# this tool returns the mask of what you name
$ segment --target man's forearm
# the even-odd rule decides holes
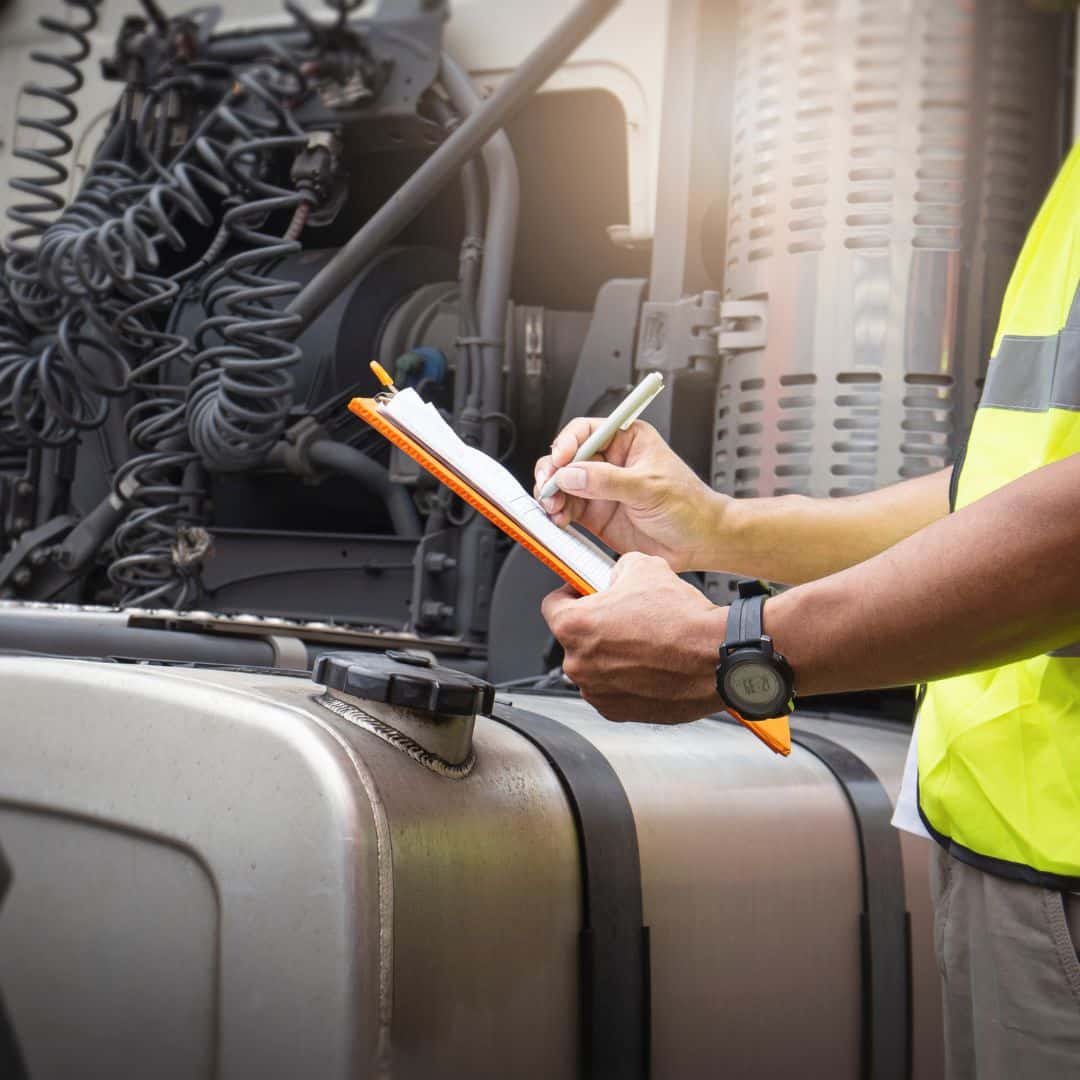
[[[781,594],[765,605],[765,629],[794,666],[799,693],[810,694],[914,683],[996,665],[1057,648],[1080,637],[1080,455],[1039,469],[960,511],[935,522],[864,563]]]
[[[722,505],[720,522],[712,531],[714,537],[699,560],[703,569],[719,570],[791,584],[811,581],[867,560],[948,513],[948,493],[951,468],[932,475],[911,480],[864,495],[828,500],[797,496],[727,501]]]

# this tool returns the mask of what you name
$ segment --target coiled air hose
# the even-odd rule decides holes
[[[210,247],[198,262],[168,283],[172,294],[158,297],[170,308],[178,290],[177,279],[205,271],[231,243],[240,248],[201,281],[203,304],[209,316],[190,343],[183,336],[154,331],[157,350],[151,360],[132,371],[131,383],[141,389],[141,401],[127,413],[130,438],[143,452],[117,472],[116,490],[128,486],[131,509],[114,536],[115,557],[108,576],[126,606],[166,603],[179,608],[188,607],[198,595],[198,563],[206,549],[179,540],[199,529],[205,501],[203,466],[227,472],[261,463],[283,428],[292,398],[291,365],[301,356],[297,347],[281,343],[280,329],[294,321],[270,305],[276,297],[289,298],[299,286],[274,280],[267,267],[284,254],[297,251],[310,196],[273,185],[263,176],[269,157],[302,148],[307,140],[282,102],[288,96],[263,72],[244,73],[196,142],[196,150],[223,188],[225,212]],[[271,215],[292,211],[284,238],[266,229]],[[243,99],[257,103],[261,116],[237,106]],[[175,383],[179,367],[193,372],[190,382]]]
[[[36,167],[32,175],[10,178],[10,188],[31,200],[11,206],[6,214],[15,227],[5,240],[7,255],[5,273],[11,298],[23,323],[40,330],[54,324],[61,306],[55,291],[43,286],[38,277],[36,255],[39,240],[55,214],[66,205],[61,189],[70,175],[62,159],[73,150],[73,140],[67,130],[80,113],[72,98],[85,84],[80,66],[90,54],[89,34],[97,25],[100,0],[64,0],[71,21],[43,15],[38,25],[47,32],[70,40],[72,47],[70,52],[32,50],[30,59],[65,76],[65,82],[49,86],[31,80],[23,89],[25,97],[54,106],[59,111],[47,116],[35,116],[23,111],[16,118],[17,129],[33,135],[12,151],[17,160]]]

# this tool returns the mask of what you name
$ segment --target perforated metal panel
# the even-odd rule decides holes
[[[725,360],[717,405],[713,486],[740,497],[781,494],[849,495],[943,467],[952,460],[970,424],[1009,271],[1057,163],[1060,20],[1030,11],[1018,0],[804,0],[796,2],[741,0],[738,17],[731,183],[724,289],[728,299],[769,298],[769,336],[766,348]]]

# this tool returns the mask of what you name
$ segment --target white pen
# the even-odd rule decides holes
[[[571,464],[587,461],[607,448],[619,430],[626,430],[664,388],[663,376],[657,372],[652,372],[645,377],[615,409],[606,421],[597,428],[580,447],[572,460]],[[540,499],[548,498],[559,490],[554,473],[541,490]]]

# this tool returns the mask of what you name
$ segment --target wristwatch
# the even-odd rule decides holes
[[[783,655],[774,649],[772,639],[763,633],[763,606],[770,593],[766,585],[756,582],[739,582],[739,594],[729,607],[725,640],[719,649],[719,662],[716,668],[716,688],[723,702],[746,720],[765,720],[787,715],[793,711],[795,697],[793,672]]]

